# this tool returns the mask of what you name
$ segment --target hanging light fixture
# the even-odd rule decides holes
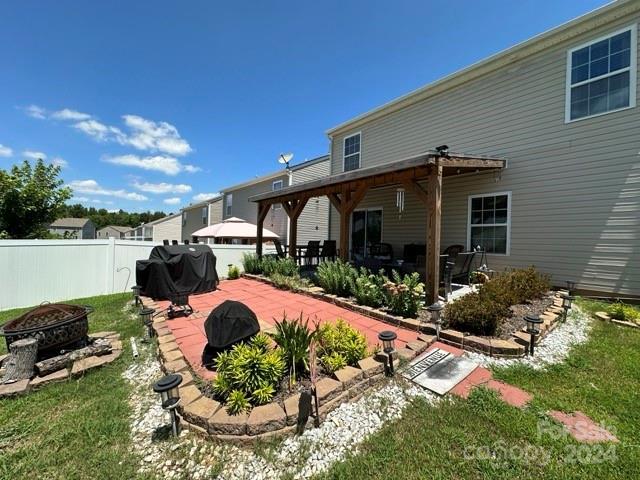
[[[386,330],[388,331],[383,331],[378,334],[378,339],[382,342],[383,346],[383,350],[386,355],[387,353],[388,363],[388,368],[387,373],[390,377],[394,375],[393,358],[393,354],[395,351],[395,342],[397,335],[395,332]]]
[[[404,210],[405,204],[405,189],[401,187],[399,187],[396,191],[396,204],[398,211],[399,216],[401,216]]]
[[[153,386],[154,392],[159,393],[161,398],[161,404],[163,409],[168,410],[171,416],[172,428],[173,435],[177,437],[179,433],[179,426],[176,411],[180,401],[179,386],[182,382],[183,378],[180,374],[170,374],[157,381]]]

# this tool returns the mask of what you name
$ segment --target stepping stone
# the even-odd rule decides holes
[[[568,433],[577,441],[583,443],[616,442],[617,444],[620,440],[600,425],[595,423],[591,418],[579,411],[569,414],[558,411],[550,411],[549,415],[564,426]]]
[[[522,408],[532,400],[533,396],[527,392],[516,387],[496,380],[490,380],[487,384],[488,388],[499,393],[503,401],[508,404],[515,407]]]
[[[491,372],[485,368],[481,367],[477,367],[473,372],[451,390],[450,393],[454,394],[466,399],[474,388],[488,383],[492,378]]]

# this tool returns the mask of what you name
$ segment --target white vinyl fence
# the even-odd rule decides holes
[[[61,301],[91,296],[130,291],[131,286],[135,285],[135,265],[137,260],[147,259],[152,248],[159,243],[111,239],[101,240],[0,240],[0,310],[37,305],[44,301]],[[241,268],[241,257],[244,252],[255,252],[255,246],[247,245],[209,245],[217,259],[217,270],[220,277],[226,277],[228,264],[234,264]]]

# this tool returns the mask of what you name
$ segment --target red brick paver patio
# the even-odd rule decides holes
[[[382,330],[391,330],[396,332],[398,336],[396,343],[397,348],[404,347],[406,343],[416,340],[417,332],[385,323],[323,301],[303,295],[277,289],[262,282],[241,278],[242,279],[221,282],[218,290],[205,294],[190,296],[189,301],[195,312],[190,317],[180,317],[167,321],[180,349],[191,366],[201,377],[209,379],[213,377],[213,373],[203,368],[201,364],[201,355],[207,340],[204,328],[204,322],[211,311],[226,300],[235,300],[243,303],[253,310],[260,321],[262,328],[267,328],[274,325],[276,320],[281,320],[284,314],[289,318],[298,318],[302,312],[304,319],[309,318],[311,327],[313,321],[333,322],[340,317],[365,335],[370,346],[374,346],[379,343],[377,336]],[[168,300],[156,302],[160,308],[167,308],[169,304]]]

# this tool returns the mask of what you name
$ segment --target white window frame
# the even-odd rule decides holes
[[[228,193],[225,197],[225,216],[227,217],[232,215],[233,199],[233,195],[232,193]]]
[[[207,225],[208,219],[208,206],[203,206],[201,209],[202,224],[205,225]]]
[[[362,135],[360,130],[344,137],[343,140],[343,172],[351,171],[356,170],[361,168],[362,162]],[[356,136],[360,137],[358,156],[358,167],[354,169],[346,170],[345,168],[347,157],[345,154],[346,148],[346,141],[351,138]],[[355,153],[348,155],[350,156],[355,155]]]
[[[371,211],[376,211],[378,210],[382,212],[382,216],[381,235],[380,243],[384,243],[384,210],[382,206],[373,206],[371,207],[367,207],[355,208],[352,212],[349,219],[349,255],[351,255],[352,247],[353,222],[353,213],[357,212],[366,211],[366,212]],[[366,224],[365,227],[366,230]],[[366,245],[366,239],[365,242]]]
[[[272,182],[272,192],[283,189],[284,187],[284,181],[281,179]],[[273,210],[274,210],[278,209],[282,207],[282,205],[278,203],[274,203],[272,206]],[[280,188],[276,190],[276,184],[280,184]]]
[[[467,228],[467,239],[466,243],[467,251],[471,251],[471,231],[472,227],[471,223],[472,209],[472,200],[476,198],[493,197],[505,195],[508,197],[507,214],[507,221],[506,225],[507,229],[506,248],[506,253],[491,253],[487,252],[487,255],[504,256],[510,256],[511,238],[511,223],[512,201],[512,191],[503,191],[501,192],[492,192],[470,195],[468,197],[468,204],[467,211],[468,209]],[[504,226],[504,224],[497,224],[483,224],[479,226]]]
[[[572,48],[567,51],[565,89],[565,123],[571,123],[625,110],[636,107],[637,73],[637,23],[626,27],[594,39]],[[630,65],[628,67],[580,82],[574,85],[571,84],[572,57],[573,52],[627,31],[631,31],[630,46]],[[586,84],[621,73],[630,71],[629,98],[629,106],[603,112],[574,119],[571,119],[571,88]]]

